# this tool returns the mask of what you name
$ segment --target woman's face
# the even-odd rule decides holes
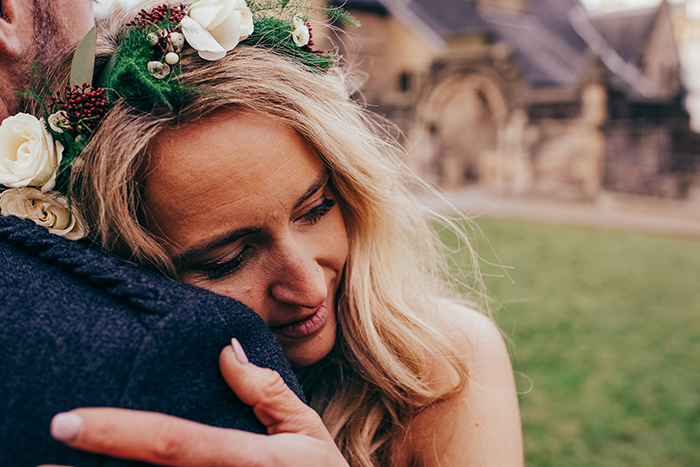
[[[293,366],[304,366],[316,362],[329,353],[335,341],[336,311],[335,299],[348,253],[348,239],[342,215],[328,184],[328,170],[305,141],[288,125],[271,118],[249,113],[223,111],[199,122],[162,134],[151,147],[149,165],[145,177],[145,203],[148,228],[161,239],[176,263],[182,265],[181,276],[184,281],[238,300],[256,311],[269,326],[281,344],[286,356]]]

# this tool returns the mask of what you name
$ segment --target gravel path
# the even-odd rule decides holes
[[[423,204],[444,214],[448,214],[456,209],[472,217],[494,217],[587,226],[600,228],[646,232],[695,237],[700,237],[700,203],[692,203],[606,193],[602,194],[596,202],[569,202],[528,198],[518,198],[503,196],[495,196],[477,187],[468,187],[446,194],[449,203],[429,195],[418,195]]]

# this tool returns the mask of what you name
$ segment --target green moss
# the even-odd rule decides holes
[[[104,86],[108,93],[110,102],[114,102],[120,98],[127,99],[133,105],[140,105],[147,110],[151,108],[166,108],[172,111],[193,94],[198,92],[195,88],[181,83],[179,79],[180,65],[172,65],[170,74],[161,80],[152,76],[148,69],[149,57],[153,56],[152,47],[148,38],[149,31],[136,28],[125,28],[123,34],[126,36],[115,53],[114,66],[106,79]]]

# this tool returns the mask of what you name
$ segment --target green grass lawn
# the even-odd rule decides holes
[[[700,240],[481,218],[477,223],[508,270],[515,284],[504,278],[485,277],[489,295],[504,306],[493,316],[513,342],[512,353],[515,369],[526,376],[518,376],[518,389],[526,392],[532,379],[532,389],[520,396],[527,467],[560,466],[575,467],[612,466],[700,466]],[[475,244],[484,260],[496,261],[488,243],[475,233]],[[503,274],[501,269],[481,265],[485,274]]]

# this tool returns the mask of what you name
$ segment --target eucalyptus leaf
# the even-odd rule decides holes
[[[71,68],[70,81],[71,86],[76,85],[81,85],[84,83],[91,85],[93,77],[95,58],[97,34],[97,30],[94,26],[88,32],[78,46],[74,54]]]

